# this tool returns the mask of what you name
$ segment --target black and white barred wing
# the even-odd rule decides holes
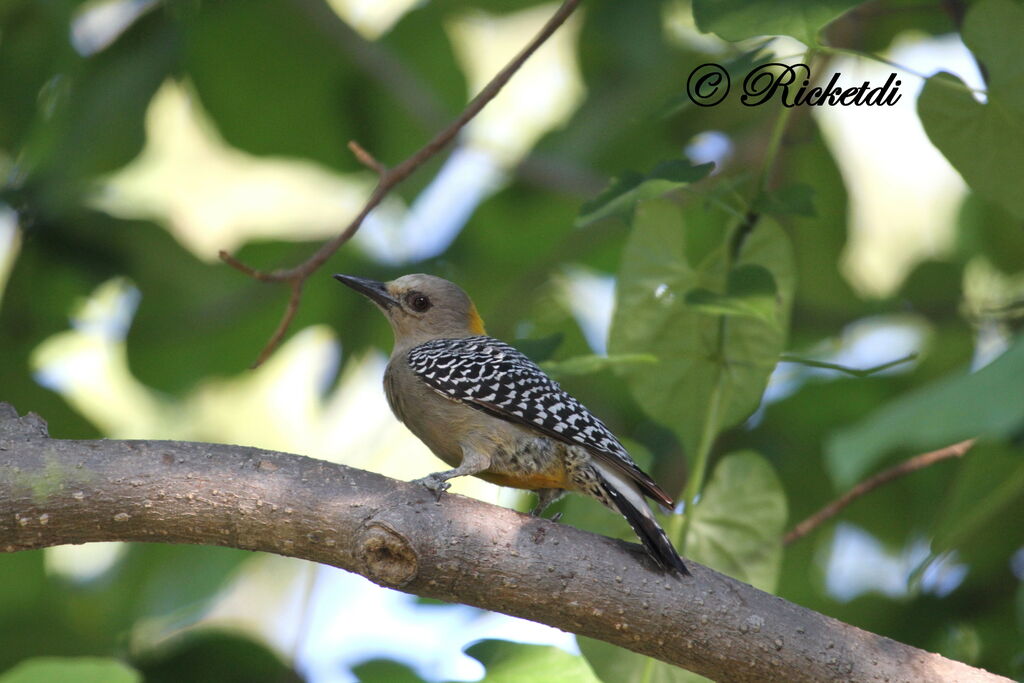
[[[565,443],[581,446],[636,481],[653,498],[671,507],[673,501],[632,460],[622,445],[600,420],[550,378],[532,361],[510,345],[490,337],[477,336],[465,338],[433,340],[415,347],[408,354],[408,361],[415,374],[435,391],[451,400],[462,402],[499,418],[523,424]]]

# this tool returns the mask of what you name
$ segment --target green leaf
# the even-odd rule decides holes
[[[0,583],[0,615],[6,615],[31,606],[53,588],[48,583],[42,551],[6,554],[0,561],[0,572],[6,579]]]
[[[979,666],[981,654],[984,648],[984,637],[974,625],[960,622],[948,624],[935,651],[945,657],[974,666]]]
[[[303,156],[337,168],[357,167],[345,144],[353,136],[351,117],[357,107],[343,101],[340,86],[352,77],[351,61],[339,54],[337,43],[327,33],[333,29],[319,25],[304,12],[296,12],[276,1],[254,0],[243,3],[197,3],[189,18],[184,64],[202,104],[227,142],[256,155]]]
[[[729,272],[725,294],[719,294],[702,288],[694,289],[687,293],[685,300],[687,304],[705,313],[733,316],[744,316],[760,319],[774,325],[776,324],[775,315],[777,306],[775,284],[771,274],[766,268],[756,265],[745,265],[733,269]]]
[[[780,2],[770,2],[766,0],[694,0],[693,5],[694,18],[700,31],[715,33],[726,41],[740,41],[754,36],[771,35],[789,35],[811,46],[817,44],[817,35],[823,27],[854,6],[860,4],[861,0],[819,0],[813,3],[802,0],[784,0]]]
[[[0,104],[0,148],[9,151],[21,148],[40,109],[54,111],[53,105],[59,105],[60,101],[46,100],[43,93],[60,94],[60,86],[68,85],[67,73],[83,60],[67,38],[68,26],[72,24],[75,7],[71,4],[47,4],[22,0],[5,3],[0,13],[0,32],[5,36],[0,51],[0,58],[7,68],[0,69],[0,90],[3,94]]]
[[[113,588],[114,595],[107,594],[102,597],[111,608],[116,605],[125,610],[124,618],[134,621],[143,616],[179,614],[201,609],[231,577],[242,563],[252,558],[252,553],[238,549],[209,546],[191,546],[156,544],[132,544],[116,569],[120,585]],[[189,581],[174,581],[173,576],[189,575]]]
[[[599,640],[578,636],[577,642],[583,655],[599,678],[606,683],[698,683],[709,680],[697,674]]]
[[[483,640],[467,648],[467,653],[481,662],[487,669],[485,680],[489,683],[521,683],[555,681],[562,683],[596,683],[597,680],[583,659],[555,647],[523,644],[497,640]]]
[[[243,681],[247,683],[300,683],[303,679],[267,645],[241,633],[211,628],[191,629],[163,641],[156,647],[140,655],[133,662],[144,675],[146,683],[177,683],[181,681],[200,683],[218,683],[226,681]],[[399,683],[402,679],[394,678],[395,683]]]
[[[417,675],[413,669],[402,663],[393,660],[383,659],[373,659],[352,667],[352,672],[360,683],[425,683],[424,679]]]
[[[1018,631],[1024,633],[1024,582],[1020,582],[1016,592],[1016,618]]]
[[[805,185],[812,189],[815,215],[810,217],[797,212],[787,214],[783,225],[792,243],[797,284],[794,307],[802,311],[801,324],[792,330],[793,342],[800,346],[812,344],[823,337],[834,335],[837,327],[849,320],[867,314],[866,307],[854,294],[849,283],[836,265],[846,251],[848,214],[846,187],[832,153],[814,122],[809,118],[807,134],[798,141],[787,138],[786,152],[779,157],[778,181],[790,189]],[[763,211],[778,218],[781,213],[767,206]],[[805,337],[798,341],[797,334]]]
[[[563,376],[593,374],[611,368],[615,368],[635,364],[653,364],[658,362],[658,358],[650,354],[624,354],[605,356],[591,354],[574,357],[560,361],[549,361],[540,366],[549,374],[553,376]]]
[[[979,532],[988,527],[1000,524],[1002,520],[1013,518],[1013,514],[1006,515],[1014,505],[1019,506],[1024,498],[1024,461],[1019,454],[998,446],[979,444],[966,455],[949,496],[944,500],[941,514],[935,526],[932,547],[933,553],[939,554],[955,548],[978,537]]]
[[[94,614],[93,621],[103,633],[112,636],[129,631],[136,622],[149,617],[169,617],[166,622],[173,622],[175,630],[198,620],[205,612],[206,606],[242,562],[252,558],[253,554],[241,550],[221,547],[142,543],[129,545],[125,554],[111,570],[109,579],[76,596],[75,609]],[[174,578],[188,574],[189,581],[179,581]]]
[[[965,182],[980,195],[999,204],[1019,217],[1024,215],[1024,195],[1019,192],[1021,177],[1018,161],[1024,157],[1024,118],[1001,105],[998,95],[990,91],[988,105],[979,104],[969,92],[956,88],[964,85],[959,79],[946,73],[941,73],[929,78],[918,101],[918,112],[928,137],[963,177]]]
[[[694,507],[686,548],[686,555],[701,563],[769,592],[774,591],[778,578],[782,557],[781,539],[787,516],[787,502],[780,480],[766,459],[751,450],[726,455],[717,465],[699,501]]]
[[[715,165],[711,162],[699,165],[692,165],[689,161],[680,159],[660,163],[649,173],[644,175],[634,171],[628,171],[614,181],[596,198],[583,204],[575,223],[576,227],[582,227],[613,215],[630,217],[637,202],[658,197],[670,191],[701,180],[709,174]]]
[[[64,683],[71,681],[78,683],[136,683],[142,680],[139,673],[116,659],[87,657],[73,658],[41,657],[24,661],[0,676],[0,683]]]
[[[674,429],[682,439],[688,453],[695,453],[715,386],[721,381],[719,423],[721,429],[738,423],[756,409],[769,376],[783,348],[793,288],[793,264],[788,239],[772,219],[763,217],[744,242],[735,268],[754,265],[770,273],[778,292],[774,325],[756,317],[729,316],[725,318],[688,305],[683,296],[697,287],[719,292],[727,288],[726,238],[732,218],[714,207],[692,206],[683,211],[670,201],[658,200],[640,203],[620,269],[609,347],[612,354],[653,353],[660,361],[657,365],[635,364],[621,368],[637,401],[651,417]],[[695,259],[693,244],[707,241],[707,235],[715,236],[715,246]]]
[[[565,333],[557,333],[540,338],[534,339],[520,339],[515,341],[514,346],[528,357],[535,362],[540,363],[548,361],[563,342],[565,337]]]
[[[973,437],[999,438],[1010,434],[1024,425],[1024,393],[1021,389],[1021,379],[1024,375],[1024,337],[1018,337],[1004,354],[977,372],[949,377],[921,388],[895,400],[860,422],[834,434],[826,444],[826,465],[833,480],[841,488],[849,487],[875,466],[888,454],[898,449],[921,451],[940,447]]]
[[[753,210],[758,213],[769,213],[776,216],[796,215],[811,219],[817,215],[814,204],[815,188],[802,182],[792,185],[788,185],[761,195],[753,205]]]
[[[999,205],[982,199],[975,193],[971,193],[963,200],[958,217],[957,251],[965,262],[978,254],[982,254],[991,264],[1005,274],[1013,274],[1024,270],[1024,231],[1019,220]]]
[[[715,65],[724,69],[728,78],[722,85],[726,85],[740,81],[755,68],[769,61],[772,56],[771,51],[764,49],[771,44],[772,38],[765,38],[732,58],[716,61]],[[673,117],[693,109],[697,106],[688,89],[682,89],[670,102],[664,111],[663,116],[667,118]]]
[[[979,103],[960,79],[947,73],[941,73],[929,78],[918,101],[918,112],[928,137],[978,194],[1001,205],[1018,217],[1024,217],[1024,194],[1020,191],[1024,178],[1020,161],[1024,156],[1024,43],[1019,37],[1024,34],[1024,8],[1009,0],[985,0],[972,6],[965,17],[962,35],[965,43],[985,67],[988,74],[987,104]]]
[[[51,95],[53,115],[38,118],[24,151],[24,163],[47,193],[43,198],[50,209],[65,210],[87,183],[97,175],[110,172],[131,160],[143,148],[145,115],[150,100],[162,82],[174,72],[179,59],[179,30],[163,12],[149,12],[131,25],[112,45],[76,66],[73,74],[55,74],[50,83],[57,86]]]

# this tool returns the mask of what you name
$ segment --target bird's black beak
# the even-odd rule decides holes
[[[389,294],[384,283],[370,279],[341,274],[335,274],[333,277],[340,282],[365,296],[386,311],[399,302]]]

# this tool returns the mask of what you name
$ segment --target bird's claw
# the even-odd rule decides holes
[[[451,485],[449,482],[439,478],[433,474],[431,474],[416,480],[415,483],[420,483],[432,493],[434,494],[435,500],[439,501],[443,493],[449,489]]]
[[[543,516],[544,508],[537,506],[530,511],[530,516],[534,518],[541,519],[545,519]],[[556,523],[562,518],[563,514],[562,512],[557,512],[550,517],[549,520]]]

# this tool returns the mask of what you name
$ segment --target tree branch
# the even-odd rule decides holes
[[[450,117],[437,94],[430,87],[428,83],[399,59],[381,42],[367,39],[348,24],[322,0],[291,0],[297,9],[309,17],[315,27],[331,40],[337,49],[383,87],[399,106],[424,130],[435,130],[445,125]],[[518,177],[528,183],[549,190],[554,190],[591,198],[606,186],[608,179],[592,170],[565,159],[558,158],[534,150],[513,169]]]
[[[367,215],[377,206],[391,190],[451,142],[464,126],[478,114],[498,93],[527,60],[571,15],[580,0],[565,0],[562,4],[536,35],[468,104],[461,114],[410,157],[390,169],[385,168],[356,143],[354,150],[361,163],[369,164],[379,173],[379,181],[368,200],[353,221],[339,234],[325,243],[304,262],[295,267],[267,272],[252,268],[225,251],[220,251],[219,256],[224,262],[250,277],[263,282],[286,282],[292,287],[292,293],[281,321],[261,352],[253,367],[260,365],[279,344],[295,315],[301,300],[301,285],[358,231]]]
[[[859,629],[765,593],[689,561],[693,576],[681,579],[659,573],[639,547],[452,494],[438,501],[422,486],[310,458],[238,446],[170,441],[78,441],[49,439],[44,421],[32,414],[19,419],[11,406],[0,403],[0,550],[7,552],[94,541],[135,541],[221,545],[312,560],[356,572],[381,585],[417,595],[466,604],[518,616],[606,641],[724,681],[879,681],[912,680],[1004,681],[1008,680]]]
[[[788,545],[808,534],[816,528],[833,517],[854,501],[886,483],[910,473],[944,460],[956,457],[962,457],[975,443],[976,439],[970,439],[933,451],[917,455],[863,481],[798,524],[783,537],[783,544]]]

